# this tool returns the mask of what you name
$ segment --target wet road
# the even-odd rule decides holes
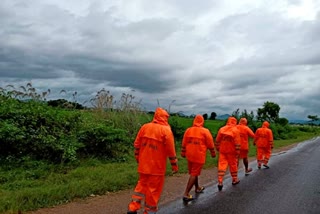
[[[215,213],[224,214],[224,213],[233,214],[320,214],[320,137],[298,144],[298,146],[286,152],[273,154],[269,163],[270,169],[263,169],[258,170],[255,161],[249,164],[254,170],[250,175],[245,176],[241,169],[239,173],[240,184],[232,187],[229,175],[224,179],[224,186],[221,192],[217,191],[217,183],[215,182],[206,188],[205,192],[197,196],[196,200],[185,204],[181,200],[173,202],[164,207],[160,207],[158,214],[199,214]]]

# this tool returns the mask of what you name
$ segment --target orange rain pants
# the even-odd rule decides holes
[[[156,213],[158,209],[158,203],[163,189],[165,177],[164,175],[151,175],[147,174],[139,173],[139,179],[132,196],[132,201],[129,203],[128,210],[133,212],[138,211],[141,207],[141,203],[143,199],[145,199],[144,212],[144,214],[147,214]]]
[[[257,147],[257,158],[258,166],[262,166],[260,165],[263,164],[267,165],[271,155],[271,146],[269,147]]]
[[[219,183],[223,183],[223,178],[225,174],[228,167],[229,165],[229,170],[233,181],[237,181],[238,179],[237,175],[238,169],[238,159],[236,154],[228,153],[221,153],[219,154],[218,169],[218,181]]]

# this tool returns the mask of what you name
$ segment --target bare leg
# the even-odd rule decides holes
[[[245,167],[245,172],[247,176],[252,170],[252,168],[249,168],[248,164],[249,166],[248,162],[248,158],[243,158],[243,162]]]
[[[243,163],[245,167],[245,170],[248,171],[248,158],[243,158]]]
[[[190,175],[187,185],[186,190],[185,188],[184,196],[188,197],[189,195],[189,193],[194,185],[195,185],[196,180],[196,176],[194,176]]]
[[[198,190],[199,189],[198,176],[195,176],[195,181],[194,186],[195,184],[195,190]]]

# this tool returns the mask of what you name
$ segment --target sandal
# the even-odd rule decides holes
[[[238,181],[234,181],[233,180],[232,185],[236,185],[240,183],[240,180],[236,180]]]
[[[248,168],[245,172],[245,175],[249,175],[250,173],[251,171],[252,173],[252,168]]]
[[[193,196],[191,195],[187,195],[189,196],[184,196],[183,199],[184,202],[188,202],[194,200]]]
[[[196,193],[203,193],[205,189],[205,188],[206,187],[202,186],[195,190]]]

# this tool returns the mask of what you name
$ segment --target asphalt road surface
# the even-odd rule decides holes
[[[169,214],[173,213],[178,214],[257,214],[320,214],[320,137],[298,144],[298,146],[288,151],[271,155],[269,165],[270,169],[257,169],[256,162],[249,164],[254,170],[250,175],[245,176],[243,172],[239,171],[239,179],[242,181],[237,185],[232,187],[229,172],[225,178],[223,190],[220,193],[217,188],[217,183],[214,183],[205,189],[205,192],[197,195],[195,200],[187,204],[183,203],[182,199],[171,203],[166,206],[159,208],[158,214]]]

